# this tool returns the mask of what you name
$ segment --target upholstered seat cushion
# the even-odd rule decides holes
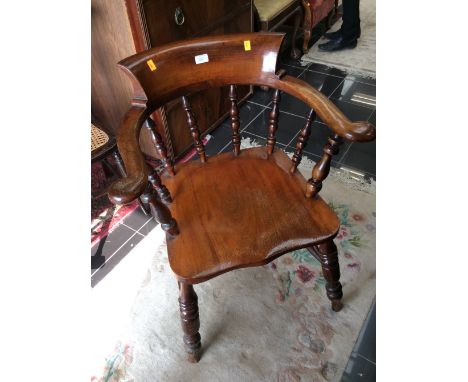
[[[260,21],[268,21],[272,19],[279,14],[285,9],[292,4],[298,1],[284,0],[254,0],[254,3],[259,15]]]
[[[162,180],[171,192],[173,200],[169,207],[181,233],[167,241],[169,260],[172,269],[179,280],[197,283],[233,269],[264,264],[278,256],[294,249],[306,247],[334,237],[339,228],[338,218],[326,203],[319,197],[309,199],[305,197],[306,180],[298,171],[291,175],[290,170],[292,162],[282,150],[278,149],[268,159],[265,146],[243,150],[237,158],[230,152],[208,158],[207,162],[192,161],[176,167],[176,177],[164,175]]]

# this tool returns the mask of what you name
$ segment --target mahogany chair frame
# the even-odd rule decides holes
[[[313,17],[312,19],[313,13],[309,0],[301,0],[304,12],[303,28],[304,34],[303,45],[302,50],[303,54],[307,54],[309,50],[309,43],[312,33],[313,25],[312,26]],[[333,23],[338,17],[338,0],[334,0],[334,4],[333,8],[326,17],[326,29],[329,29]],[[320,21],[314,24],[317,25]]]
[[[339,229],[339,221],[334,213],[318,194],[330,169],[331,159],[344,139],[351,141],[370,141],[375,139],[375,128],[368,122],[350,122],[342,112],[322,94],[304,81],[287,75],[284,70],[277,71],[277,56],[285,34],[273,33],[253,33],[200,38],[166,45],[143,52],[122,60],[119,64],[132,80],[135,95],[131,106],[125,116],[117,138],[118,147],[126,167],[127,177],[115,182],[109,190],[109,199],[116,204],[126,204],[141,196],[149,204],[152,214],[166,233],[170,265],[179,283],[179,301],[184,341],[190,362],[198,362],[201,354],[201,341],[197,297],[193,285],[238,268],[263,265],[294,249],[307,248],[321,263],[326,283],[326,291],[335,312],[341,309],[342,288],[336,247],[333,241]],[[208,259],[202,257],[215,243],[203,244],[192,237],[199,224],[190,224],[181,218],[185,213],[197,219],[204,210],[196,206],[199,191],[215,199],[216,190],[198,189],[193,177],[216,169],[222,165],[234,169],[242,168],[241,173],[245,175],[249,169],[263,168],[267,174],[256,184],[268,183],[263,190],[267,192],[277,185],[281,186],[281,196],[271,211],[265,211],[275,230],[273,239],[261,240],[265,253],[244,255],[234,254],[235,248],[222,244],[225,253],[215,253]],[[182,97],[188,128],[191,133],[200,161],[175,166],[169,161],[162,141],[155,133],[154,141],[164,162],[164,171],[161,175],[149,170],[139,147],[140,129],[153,111],[176,97]],[[212,87],[230,86],[229,97],[232,132],[233,152],[207,157],[200,136],[196,118],[190,107],[190,94]],[[237,103],[236,85],[250,85],[265,86],[275,89],[271,111],[269,115],[267,146],[240,151],[239,114]],[[294,154],[291,160],[280,150],[275,148],[279,114],[279,104],[282,92],[286,92],[308,105],[311,109],[300,132]],[[310,179],[306,181],[297,169],[311,131],[311,124],[318,115],[331,130],[331,135],[324,147],[324,154],[313,169]],[[290,216],[296,223],[278,221],[276,212],[288,209],[282,204],[284,200],[300,205],[300,211],[306,211],[305,220]],[[233,181],[242,183],[242,178],[215,172],[219,176],[218,185],[230,182],[226,187],[237,186]],[[264,227],[247,222],[253,231],[261,233]],[[232,213],[237,217],[240,206],[232,202]],[[225,238],[229,243],[236,238],[236,231]],[[218,196],[224,201],[233,198],[232,194]],[[248,242],[250,237],[243,237],[241,242]],[[200,257],[193,257],[195,251]],[[220,212],[210,211],[212,215]]]

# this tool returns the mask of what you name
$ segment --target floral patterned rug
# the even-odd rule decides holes
[[[164,242],[156,250],[144,281],[136,296],[127,326],[116,349],[109,358],[101,378],[94,378],[95,381],[325,381],[339,381],[360,330],[375,296],[375,187],[350,187],[348,182],[342,180],[337,172],[332,172],[324,184],[321,194],[335,210],[340,219],[341,229],[335,241],[338,246],[343,288],[343,309],[337,313],[333,312],[325,293],[324,280],[319,262],[305,250],[298,250],[285,255],[266,266],[237,270],[195,286],[199,299],[203,355],[199,364],[191,364],[185,361],[178,307],[178,288],[169,266]],[[301,172],[308,178],[313,163],[306,158],[300,166]],[[241,141],[243,148],[253,146],[250,142]]]

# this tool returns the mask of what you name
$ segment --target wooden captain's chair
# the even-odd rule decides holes
[[[334,312],[341,309],[342,288],[336,247],[333,241],[339,230],[339,220],[333,211],[318,194],[329,171],[331,160],[344,139],[352,141],[372,141],[375,137],[375,128],[368,122],[350,122],[340,110],[317,90],[301,80],[288,76],[283,70],[277,71],[277,57],[284,35],[273,33],[255,33],[202,38],[174,43],[149,50],[124,59],[119,64],[132,80],[135,93],[133,103],[125,116],[118,134],[118,146],[127,170],[127,177],[114,183],[109,192],[110,199],[115,203],[129,203],[147,191],[149,170],[138,145],[139,131],[152,112],[169,101],[181,96],[188,124],[177,128],[190,130],[200,160],[174,165],[168,161],[162,143],[158,146],[165,165],[164,173],[160,176],[153,172],[150,181],[153,191],[146,194],[152,213],[166,233],[169,262],[179,284],[179,301],[184,341],[191,362],[199,361],[201,351],[201,342],[197,296],[192,286],[235,269],[263,265],[292,250],[307,248],[321,262],[326,284],[326,291]],[[232,151],[210,157],[206,155],[195,116],[190,105],[191,94],[208,88],[229,86],[230,117],[232,128]],[[236,86],[240,84],[266,86],[275,89],[269,119],[267,146],[241,150]],[[311,109],[300,132],[292,160],[280,149],[275,146],[275,134],[278,125],[280,96],[284,91],[308,105]],[[297,170],[311,131],[311,124],[317,116],[331,129],[331,135],[324,147],[323,156],[313,169],[308,181]]]

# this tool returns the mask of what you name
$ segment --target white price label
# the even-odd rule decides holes
[[[209,62],[209,59],[207,54],[201,54],[203,55],[199,55],[195,56],[195,62],[196,64],[200,64],[204,63]]]

